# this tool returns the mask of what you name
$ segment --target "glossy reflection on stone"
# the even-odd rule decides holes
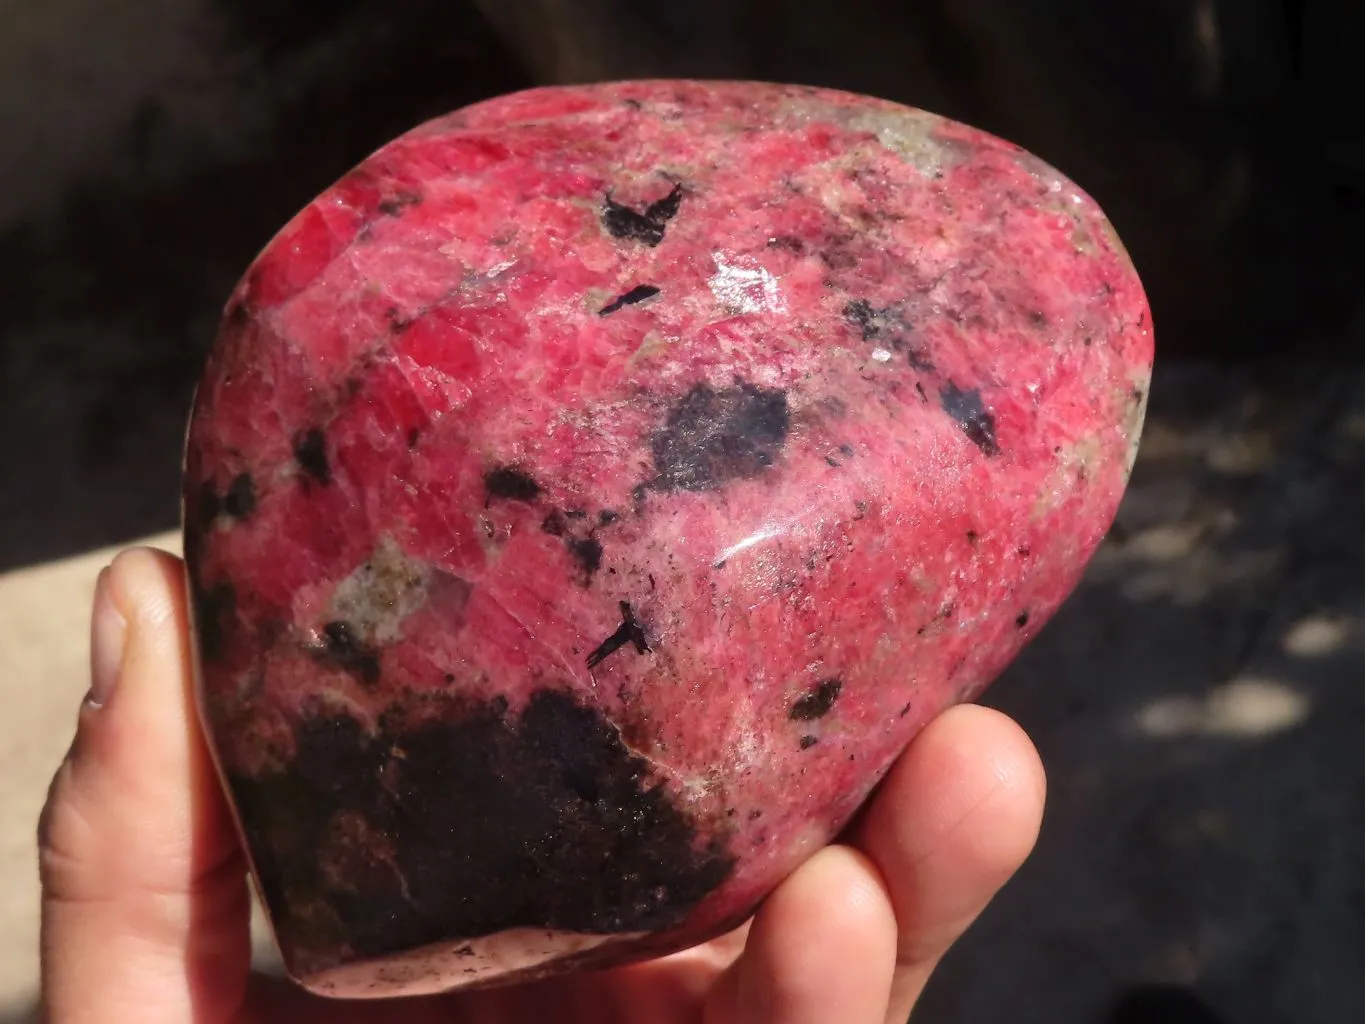
[[[815,89],[753,84],[651,82],[543,89],[494,100],[430,123],[388,145],[303,210],[253,263],[231,300],[199,391],[186,453],[185,524],[205,720],[289,971],[309,988],[338,996],[377,996],[507,982],[668,953],[739,923],[768,890],[846,823],[907,742],[941,709],[979,693],[1068,595],[1118,507],[1140,431],[1153,346],[1142,288],[1112,230],[1088,196],[1028,153],[962,125],[877,100]]]

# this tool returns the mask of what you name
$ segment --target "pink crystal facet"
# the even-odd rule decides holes
[[[1013,145],[921,111],[841,92],[747,83],[643,82],[536,90],[486,102],[425,125],[385,147],[299,213],[254,263],[230,301],[197,398],[186,455],[186,549],[195,603],[203,716],[289,971],[315,991],[348,996],[427,992],[662,955],[738,924],[781,878],[841,829],[915,732],[947,706],[978,694],[1068,595],[1115,513],[1138,441],[1152,354],[1146,298],[1127,256],[1095,203],[1055,171]]]

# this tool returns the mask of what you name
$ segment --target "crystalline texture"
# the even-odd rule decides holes
[[[1070,592],[1116,510],[1138,440],[1152,351],[1146,299],[1124,251],[1094,202],[1056,172],[1010,144],[922,112],[839,92],[755,84],[652,82],[537,90],[487,102],[423,126],[380,151],[302,211],[256,260],[228,305],[191,422],[185,478],[186,548],[195,603],[204,718],[288,967],[309,988],[347,997],[433,991],[663,954],[738,924],[773,885],[843,826],[910,738],[947,705],[977,695]]]

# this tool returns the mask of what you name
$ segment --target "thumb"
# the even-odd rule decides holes
[[[242,1002],[250,961],[249,902],[244,863],[194,713],[183,568],[174,557],[148,549],[122,553],[98,579],[92,625],[92,689],[81,710],[75,742],[53,781],[39,827],[42,904],[42,985],[47,1020],[53,1023],[218,1024],[231,1018]]]

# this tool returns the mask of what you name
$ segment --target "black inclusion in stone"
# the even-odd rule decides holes
[[[522,927],[609,935],[674,927],[729,875],[734,862],[719,839],[703,836],[644,760],[629,751],[608,719],[565,692],[547,689],[534,693],[518,718],[509,714],[506,700],[450,704],[433,717],[404,722],[386,715],[375,735],[347,716],[309,719],[296,729],[295,755],[281,771],[254,778],[230,777],[268,901],[277,920],[288,960],[315,968],[355,958],[383,956],[442,941],[463,941]]]
[[[638,241],[650,247],[657,246],[664,238],[667,223],[679,212],[682,198],[682,185],[675,185],[668,195],[649,205],[642,213],[616,202],[608,195],[605,200],[601,217],[603,225],[613,238]]]
[[[829,678],[821,682],[794,702],[789,712],[789,718],[794,721],[813,721],[824,717],[832,709],[842,690],[842,681],[837,678]]]
[[[541,487],[535,480],[521,470],[508,466],[500,466],[488,471],[484,477],[485,488],[490,499],[503,499],[526,502],[533,501],[541,492]]]
[[[962,390],[950,382],[940,390],[940,401],[945,412],[958,423],[971,441],[987,456],[994,456],[1000,451],[995,434],[995,422],[993,416],[985,409],[979,389]]]
[[[603,546],[594,538],[572,539],[568,544],[569,552],[588,578],[600,569],[604,553]]]
[[[623,623],[595,649],[588,655],[587,664],[589,669],[595,668],[608,657],[629,643],[633,645],[640,654],[648,653],[650,649],[645,631],[634,617],[632,606],[629,602],[621,601],[620,608]]]
[[[718,488],[733,480],[753,478],[772,465],[786,443],[790,419],[786,392],[741,382],[735,387],[716,390],[704,383],[696,385],[671,410],[664,426],[652,436],[651,448],[658,477],[654,485],[666,490],[706,491]]]
[[[326,448],[326,437],[320,429],[314,428],[301,433],[295,438],[293,452],[295,460],[301,470],[310,478],[325,486],[331,482],[331,470]]]
[[[256,507],[257,499],[254,481],[250,474],[244,472],[236,476],[229,486],[221,501],[221,510],[232,518],[241,520],[250,516]]]
[[[878,313],[866,299],[857,299],[849,302],[845,305],[842,312],[847,321],[858,328],[864,340],[869,340],[879,334],[881,329]]]
[[[393,217],[399,216],[405,209],[422,204],[424,198],[421,194],[411,191],[400,191],[381,200],[377,208],[380,213],[386,216]]]
[[[659,294],[660,288],[650,285],[639,285],[622,294],[599,311],[599,315],[604,316],[609,315],[618,311],[625,306],[639,303]]]
[[[333,621],[326,624],[322,630],[324,641],[322,647],[317,653],[322,660],[333,663],[351,673],[368,686],[378,682],[380,674],[380,661],[378,651],[364,643],[350,623],[343,621]]]

